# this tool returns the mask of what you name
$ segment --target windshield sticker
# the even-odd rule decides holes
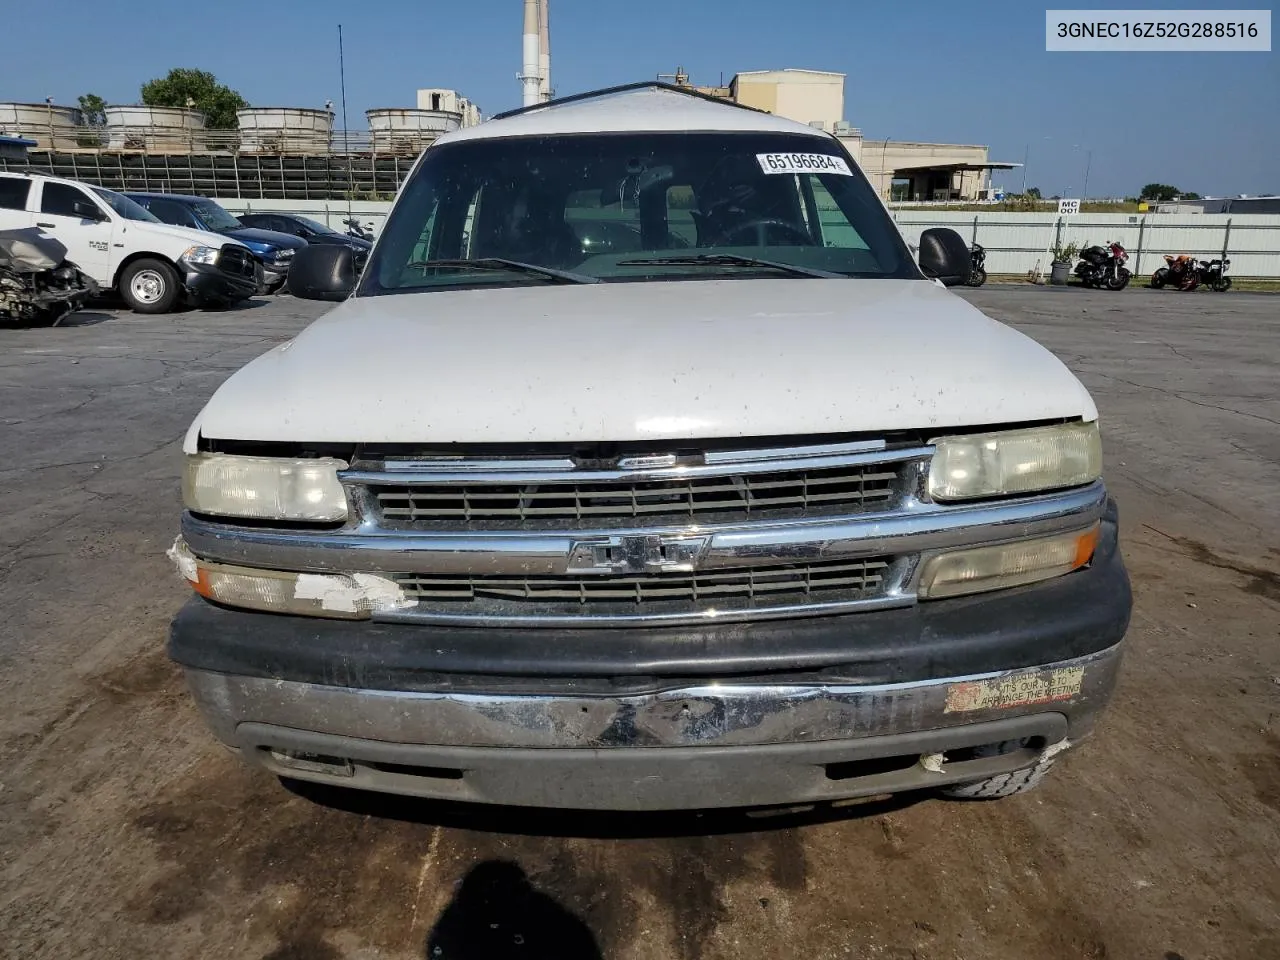
[[[797,153],[763,153],[755,156],[764,174],[788,174],[811,173],[853,176],[846,161],[841,157],[823,154]]]

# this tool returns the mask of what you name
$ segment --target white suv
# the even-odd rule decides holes
[[[1085,388],[1047,349],[991,319],[928,277],[962,283],[971,266],[966,242],[953,231],[925,231],[918,267],[874,190],[836,138],[805,125],[648,82],[530,108],[439,138],[411,172],[360,276],[350,247],[310,245],[296,255],[287,281],[294,295],[346,301],[296,337],[241,368],[211,399],[188,433],[182,536],[171,555],[198,595],[175,619],[168,643],[213,731],[246,759],[286,777],[422,796],[518,805],[629,810],[807,803],[929,787],[961,799],[1005,796],[1034,788],[1062,752],[1087,738],[1116,681],[1131,600],[1101,466],[1097,411]]]
[[[164,224],[146,210],[119,193],[71,180],[27,174],[0,173],[0,230],[33,228],[65,245],[68,259],[106,290],[116,290],[131,308],[142,313],[166,313],[183,301],[198,304],[230,304],[251,296],[257,289],[256,267],[252,254],[244,245],[231,240],[211,247],[209,233]]]

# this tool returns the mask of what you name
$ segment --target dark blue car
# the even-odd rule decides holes
[[[127,193],[129,197],[147,209],[162,222],[198,229],[230,237],[242,243],[252,251],[262,268],[262,292],[272,293],[281,288],[286,281],[289,267],[297,250],[308,245],[305,240],[289,234],[246,226],[213,200],[199,196],[154,193]]]

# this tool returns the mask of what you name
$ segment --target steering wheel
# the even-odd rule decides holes
[[[800,241],[799,245],[813,245],[813,239],[809,233],[792,223],[781,219],[773,218],[760,218],[742,223],[724,232],[720,238],[722,245],[730,246],[737,245],[730,242],[741,235],[750,231],[754,232],[754,246],[766,246],[766,233],[771,228],[778,228],[789,237]]]

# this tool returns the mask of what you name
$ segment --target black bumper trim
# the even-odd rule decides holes
[[[219,302],[234,303],[255,296],[258,286],[256,277],[244,277],[226,273],[214,266],[202,264],[187,264],[184,278],[186,291],[191,299],[196,302]]]
[[[817,618],[676,627],[605,629],[483,628],[342,621],[231,610],[194,597],[173,620],[168,647],[170,656],[184,667],[235,675],[367,689],[415,691],[459,690],[480,684],[487,690],[538,691],[547,679],[570,680],[579,692],[630,692],[668,686],[673,680],[717,678],[874,683],[914,682],[1029,667],[1089,655],[1119,643],[1127,627],[1132,603],[1128,578],[1118,549],[1115,506],[1109,503],[1097,552],[1089,568],[1042,584],[981,595],[918,604],[914,607]]]

